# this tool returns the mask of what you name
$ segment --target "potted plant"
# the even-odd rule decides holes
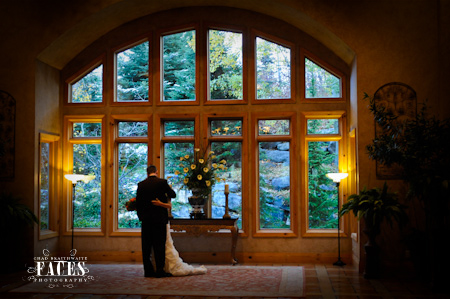
[[[0,255],[5,258],[1,271],[7,273],[19,270],[22,263],[21,259],[23,259],[22,252],[27,245],[27,241],[24,237],[25,229],[28,227],[33,227],[34,223],[38,223],[37,217],[29,207],[22,203],[20,198],[16,197],[11,194],[1,193],[0,196],[0,227],[1,237],[4,242],[5,246],[0,246],[1,250]]]
[[[176,179],[181,180],[184,187],[192,191],[192,196],[189,197],[189,204],[193,207],[193,211],[191,214],[191,218],[197,219],[205,217],[205,213],[202,212],[204,206],[213,187],[216,182],[221,180],[217,175],[217,173],[227,170],[226,164],[226,160],[215,161],[216,157],[213,151],[206,152],[206,150],[202,150],[199,148],[195,148],[193,156],[187,154],[179,158],[180,164],[179,163],[180,169],[175,171]]]
[[[399,165],[402,170],[401,178],[409,185],[408,199],[418,199],[420,206],[413,201],[409,203],[417,205],[423,210],[425,217],[415,217],[425,223],[416,222],[417,227],[412,228],[416,236],[425,236],[425,238],[412,238],[411,251],[418,252],[419,256],[413,259],[426,264],[425,275],[434,290],[447,290],[448,270],[450,266],[450,258],[447,253],[446,236],[450,235],[450,171],[450,118],[442,119],[430,115],[425,102],[422,107],[414,118],[400,121],[398,116],[388,109],[381,103],[376,102],[374,98],[365,94],[364,99],[369,101],[369,108],[377,125],[382,129],[367,147],[369,157],[381,164],[389,167],[394,164]],[[417,265],[417,274],[424,274],[422,265]]]
[[[382,189],[378,188],[367,189],[364,187],[359,194],[353,194],[348,197],[348,201],[344,203],[339,213],[340,217],[348,213],[352,212],[359,220],[364,219],[364,226],[363,231],[368,237],[368,242],[364,245],[366,256],[366,267],[364,273],[364,278],[376,278],[380,276],[379,261],[379,254],[380,250],[376,242],[376,237],[380,234],[381,224],[385,220],[392,226],[394,219],[399,225],[403,225],[407,221],[407,216],[405,210],[405,206],[399,203],[397,194],[388,192],[388,187],[385,181]]]

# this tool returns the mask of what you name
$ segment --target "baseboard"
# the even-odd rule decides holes
[[[271,252],[263,253],[237,252],[236,257],[239,263],[268,263],[272,264],[293,263],[329,263],[331,264],[337,261],[337,253],[275,253]],[[142,262],[142,255],[140,251],[90,251],[88,252],[78,252],[77,256],[82,256],[87,258],[87,262],[100,261],[133,262]],[[180,252],[180,255],[183,260],[189,263],[231,263],[231,254],[228,252]],[[353,262],[351,254],[342,254],[341,258],[345,263],[350,264]]]

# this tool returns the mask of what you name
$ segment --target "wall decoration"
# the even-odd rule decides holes
[[[385,106],[387,111],[392,113],[398,117],[396,122],[400,123],[406,120],[415,118],[417,114],[417,99],[416,92],[409,86],[405,84],[396,82],[388,83],[380,87],[374,94],[374,101],[379,105]],[[388,167],[377,162],[376,165],[376,174],[378,179],[400,179],[402,170],[399,165],[394,164]],[[375,124],[375,136],[377,136],[377,131],[380,132],[381,128]]]
[[[0,176],[0,180],[5,181],[14,179],[15,169],[15,120],[16,104],[15,100],[9,93],[0,90],[0,170],[1,168]]]

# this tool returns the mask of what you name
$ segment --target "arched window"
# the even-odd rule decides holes
[[[158,165],[160,175],[170,181],[177,193],[172,212],[175,217],[189,217],[188,190],[184,188],[178,168],[180,157],[193,155],[195,147],[212,150],[217,158],[227,161],[226,172],[221,174],[220,181],[213,187],[208,212],[208,217],[221,218],[224,211],[224,182],[230,185],[230,214],[238,218],[241,234],[251,234],[255,237],[298,237],[300,226],[303,235],[328,236],[337,230],[337,192],[332,181],[324,177],[327,171],[343,170],[345,152],[346,78],[349,71],[341,60],[318,43],[306,43],[312,39],[296,28],[281,22],[279,27],[249,18],[231,23],[215,9],[210,16],[190,16],[168,19],[170,12],[150,16],[113,31],[85,50],[62,71],[66,88],[64,113],[70,115],[70,121],[65,122],[66,139],[65,153],[70,153],[65,169],[75,169],[82,159],[76,155],[81,145],[92,154],[89,169],[98,169],[105,177],[93,182],[91,193],[97,192],[104,202],[95,203],[97,219],[86,227],[100,227],[107,222],[112,235],[138,235],[139,224],[136,214],[125,209],[125,202],[135,196],[137,183],[146,177],[145,167],[150,164]],[[103,125],[99,136],[76,136],[78,126],[94,133],[95,124]],[[104,114],[107,125],[97,117]],[[129,32],[131,37],[124,37],[123,32]],[[87,215],[79,214],[84,219],[90,219]]]

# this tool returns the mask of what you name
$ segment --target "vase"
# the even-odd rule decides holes
[[[190,216],[191,219],[205,219],[206,217],[204,210],[205,205],[207,201],[208,197],[204,195],[203,194],[202,190],[198,188],[194,188],[190,191],[192,191],[192,195],[188,199],[192,209]]]

